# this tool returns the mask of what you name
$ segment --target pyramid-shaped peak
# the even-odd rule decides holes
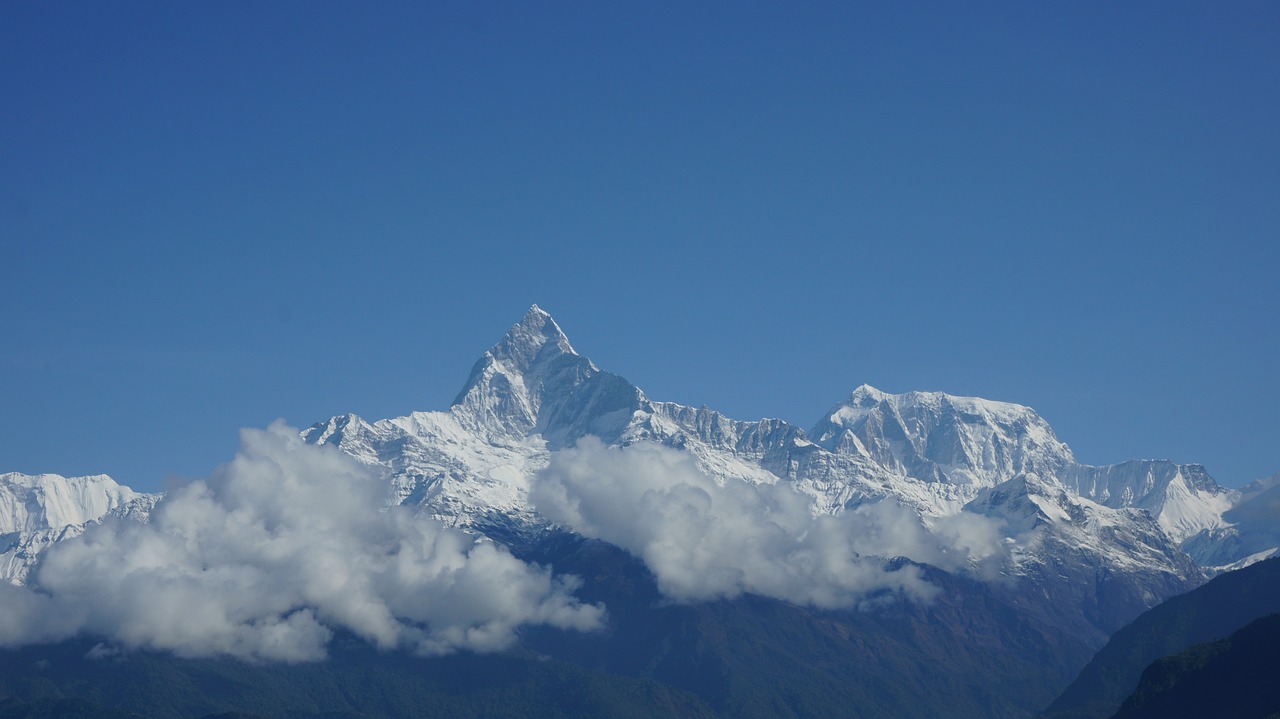
[[[519,369],[527,369],[534,359],[549,345],[557,349],[561,353],[577,355],[567,337],[551,315],[534,303],[519,322],[512,326],[503,338],[487,353],[494,358],[509,362]]]
[[[851,394],[849,404],[878,403],[890,395],[868,384],[864,383],[856,388]]]
[[[478,385],[487,387],[495,372],[505,377],[504,386],[512,378],[522,377],[533,370],[535,366],[553,363],[557,357],[579,357],[562,330],[549,313],[534,303],[519,322],[508,330],[506,334],[477,361],[468,380],[455,400],[454,404],[462,403],[470,392],[475,391]]]
[[[599,370],[590,360],[578,354],[551,315],[535,304],[505,335],[477,361],[464,388],[455,399],[451,411],[462,425],[476,430],[493,441],[520,441],[537,432],[552,446],[570,446],[576,439],[589,434],[613,439],[646,399],[639,389],[617,375]]]

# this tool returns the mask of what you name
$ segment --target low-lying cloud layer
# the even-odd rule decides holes
[[[293,429],[278,422],[266,431],[244,430],[240,454],[209,478],[174,490],[156,506],[148,525],[110,520],[47,550],[28,588],[0,585],[0,646],[55,640],[84,632],[126,647],[169,650],[183,656],[227,655],[250,659],[304,661],[323,658],[334,629],[347,629],[383,648],[404,647],[432,655],[462,649],[488,652],[509,645],[519,624],[541,624],[586,631],[600,626],[604,609],[580,604],[572,595],[573,582],[552,577],[549,570],[523,563],[498,546],[445,527],[406,508],[384,506],[386,485],[338,450],[304,444]]]
[[[902,556],[948,569],[963,570],[1000,560],[1003,550],[998,525],[986,518],[966,513],[937,521],[928,529],[913,511],[885,501],[833,516],[813,516],[810,501],[785,483],[756,485],[734,480],[721,484],[700,471],[690,454],[644,442],[625,448],[611,448],[588,436],[574,448],[555,452],[548,467],[535,479],[532,498],[539,513],[583,535],[616,544],[642,559],[654,574],[664,595],[679,601],[699,601],[751,593],[827,608],[856,606],[874,593],[888,590],[927,602],[939,590],[924,580],[916,566],[888,570],[883,559]]]

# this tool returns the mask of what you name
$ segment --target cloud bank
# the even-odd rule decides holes
[[[730,479],[722,485],[699,470],[691,455],[653,443],[641,443],[625,448],[610,448],[590,436],[573,448],[553,453],[549,466],[535,478],[531,497],[538,512],[580,534],[619,545],[643,560],[655,577],[663,594],[677,601],[701,601],[752,593],[825,608],[853,607],[886,590],[928,602],[939,590],[923,579],[918,566],[886,567],[885,559],[902,556],[951,570],[967,570],[999,562],[1004,554],[998,524],[970,513],[935,521],[931,528],[913,511],[889,502],[866,505],[836,516],[812,514],[810,500],[786,484],[756,485]]]
[[[517,626],[534,623],[585,631],[601,626],[603,609],[576,601],[573,581],[553,578],[549,570],[523,563],[498,546],[413,515],[408,508],[384,506],[386,485],[338,450],[303,444],[296,430],[278,422],[265,431],[243,430],[241,452],[212,476],[173,491],[154,508],[149,525],[110,520],[47,550],[28,587],[0,586],[0,646],[55,640],[81,633],[95,634],[123,647],[168,650],[182,656],[225,655],[253,660],[302,661],[322,659],[335,628],[348,630],[383,648],[405,647],[431,655],[459,650],[492,651],[511,644]]]

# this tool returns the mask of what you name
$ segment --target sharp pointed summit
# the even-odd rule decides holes
[[[489,350],[489,354],[506,361],[522,370],[527,370],[544,350],[557,354],[577,355],[569,340],[550,314],[534,303],[519,322],[512,327],[499,343]]]
[[[466,383],[454,401],[454,405],[465,404],[469,395],[492,378],[494,372],[500,370],[508,379],[530,373],[536,366],[563,355],[580,357],[571,345],[567,337],[549,313],[534,303],[519,322],[512,326],[505,335],[476,362]]]
[[[551,315],[535,304],[504,336],[477,361],[466,383],[453,403],[461,418],[473,420],[477,428],[498,429],[500,434],[516,439],[540,432],[552,445],[571,441],[587,433],[600,433],[604,428],[597,423],[579,427],[585,418],[598,419],[602,413],[624,411],[627,416],[645,400],[640,390],[616,375],[601,370],[588,359],[578,354]]]
[[[864,383],[855,389],[851,395],[848,404],[853,405],[873,405],[883,400],[890,395],[868,384]]]

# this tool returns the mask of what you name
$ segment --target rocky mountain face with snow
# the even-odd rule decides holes
[[[864,385],[833,407],[808,431],[780,420],[740,421],[708,409],[650,400],[639,388],[578,354],[552,317],[536,306],[478,361],[451,408],[370,422],[350,413],[313,425],[302,433],[307,443],[334,446],[387,477],[392,502],[416,507],[448,524],[485,534],[514,547],[535,542],[555,529],[529,502],[531,482],[557,452],[590,435],[618,448],[651,441],[689,454],[701,470],[720,483],[789,484],[811,500],[814,514],[838,515],[887,501],[913,510],[925,527],[968,515],[996,520],[1010,555],[1004,581],[1021,582],[1027,596],[1053,596],[1078,605],[1101,636],[1167,596],[1196,586],[1213,573],[1277,553],[1276,508],[1277,478],[1240,490],[1223,489],[1199,466],[1144,459],[1100,467],[1081,465],[1039,414],[1024,406],[932,392],[889,394]],[[70,478],[0,474],[0,570],[7,581],[20,582],[41,548],[109,515],[143,518],[157,497],[135,493],[105,477]]]
[[[55,542],[79,535],[88,524],[113,516],[143,521],[160,496],[139,493],[117,483],[106,475],[67,478],[53,474],[28,475],[17,473],[0,474],[0,579],[14,583],[22,583],[29,569],[43,550]]]

